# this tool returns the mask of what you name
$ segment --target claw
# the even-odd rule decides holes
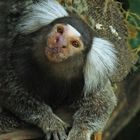
[[[55,132],[53,134],[53,140],[59,140],[58,134],[59,133]]]
[[[65,132],[60,132],[58,133],[59,135],[60,140],[66,140],[67,136]]]
[[[51,140],[51,132],[48,132],[46,135],[46,139],[49,140]]]

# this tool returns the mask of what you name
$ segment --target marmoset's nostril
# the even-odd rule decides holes
[[[63,44],[62,48],[66,48],[65,44],[64,46]]]
[[[57,44],[59,41],[59,37],[56,37],[56,40],[55,40]]]

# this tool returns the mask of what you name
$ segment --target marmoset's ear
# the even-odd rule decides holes
[[[63,17],[68,16],[68,14],[66,10],[65,10],[63,6],[62,6],[55,0],[43,0],[42,2],[38,3],[32,5],[31,10],[30,8],[27,12],[28,14],[22,18],[20,23],[17,28],[18,31],[25,34],[31,33],[37,30],[43,26],[47,25],[56,19],[59,18]]]
[[[84,89],[85,93],[85,94],[90,93],[96,90],[97,90],[98,87],[102,87],[108,78],[115,73],[116,66],[118,62],[117,60],[116,51],[113,45],[113,44],[106,40],[101,38],[94,37],[92,44],[91,50],[89,52],[87,56],[87,58],[84,71],[85,85]]]

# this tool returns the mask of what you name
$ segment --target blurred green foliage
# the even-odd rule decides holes
[[[136,13],[140,15],[140,0],[129,0],[129,6],[130,4],[129,8],[130,7],[129,9],[132,10],[130,11]]]
[[[129,2],[129,11],[127,17],[127,19],[130,25],[129,24],[128,28],[130,32],[130,39],[129,41],[130,45],[133,49],[137,49],[137,52],[140,52],[140,0],[128,0]]]

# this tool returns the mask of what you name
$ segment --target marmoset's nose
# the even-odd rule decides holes
[[[57,47],[62,48],[66,48],[67,44],[67,40],[66,39],[63,35],[60,34],[56,36],[55,41]]]

